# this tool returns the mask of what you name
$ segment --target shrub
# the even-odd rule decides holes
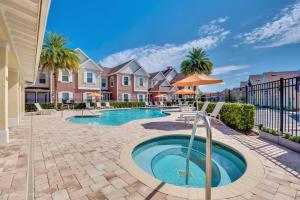
[[[261,127],[260,130],[266,133],[267,133],[271,134],[275,136],[279,136],[280,134],[280,132],[269,128],[263,127]]]
[[[283,138],[284,138],[297,143],[300,143],[300,136],[293,136],[287,133],[283,133]]]
[[[249,104],[229,103],[224,103],[224,104],[220,112],[220,117],[223,123],[230,127],[238,130],[244,132],[249,131],[253,128],[254,124],[254,106]],[[209,103],[209,104],[206,110],[207,113],[212,113],[212,112],[215,107],[216,103]],[[198,106],[200,111],[201,109],[204,104],[202,101]]]
[[[145,102],[112,102],[109,104],[113,107],[118,108],[126,108],[141,107],[145,107]]]

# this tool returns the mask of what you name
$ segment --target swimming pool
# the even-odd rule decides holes
[[[187,185],[185,173],[187,149],[189,141],[189,136],[173,136],[164,136],[148,140],[135,147],[132,153],[132,158],[136,164],[148,174],[162,181],[173,185],[197,188],[201,188],[205,187],[205,140],[200,138],[196,137],[194,142],[190,159],[190,171],[188,181]],[[229,184],[240,178],[244,173],[247,167],[245,160],[239,153],[226,146],[219,143],[213,142],[212,153],[212,186],[216,187]]]
[[[168,115],[167,113],[163,112],[163,110],[162,109],[154,108],[135,108],[133,109],[119,109],[113,110],[99,111],[100,116],[75,116],[65,119],[68,121],[75,123],[83,124],[96,125],[117,126],[122,125],[131,121],[141,119],[145,119],[163,117]]]

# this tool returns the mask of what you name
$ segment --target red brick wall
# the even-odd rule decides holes
[[[57,92],[66,91],[68,91],[73,93],[73,98],[75,102],[82,102],[83,100],[83,93],[88,92],[99,92],[99,90],[88,90],[78,89],[78,74],[77,72],[73,72],[72,77],[73,78],[71,83],[63,83],[59,81],[58,80],[57,87]],[[54,93],[54,85],[53,76],[52,78],[52,89]],[[52,96],[52,103],[54,100],[54,96]]]

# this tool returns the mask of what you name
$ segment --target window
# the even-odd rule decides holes
[[[128,86],[129,84],[129,77],[128,76],[124,76],[123,79],[123,85]]]
[[[87,77],[86,82],[89,83],[93,83],[94,81],[93,80],[93,76],[94,76],[93,72],[87,72],[86,75],[87,75],[86,79]]]
[[[143,94],[138,94],[138,100],[139,102],[143,102],[145,98],[145,95]]]
[[[85,98],[86,102],[92,102],[93,101],[93,97],[89,95],[92,93],[86,93],[86,100]]]
[[[69,82],[70,81],[69,78],[70,74],[69,71],[62,71],[62,81],[65,82]]]
[[[105,78],[101,78],[101,86],[102,88],[106,88],[107,86],[107,79]]]
[[[62,95],[62,101],[64,102],[68,100],[69,100],[70,97],[68,92],[63,92]]]
[[[145,78],[141,77],[139,79],[139,86],[144,86],[144,79]]]
[[[46,74],[44,73],[39,73],[39,83],[42,84],[46,84]]]
[[[123,96],[123,102],[129,102],[130,95],[126,93],[124,93]]]
[[[110,86],[113,87],[114,87],[114,77],[110,77]]]

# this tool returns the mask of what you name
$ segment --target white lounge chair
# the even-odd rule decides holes
[[[192,111],[186,112],[181,113],[179,117],[177,118],[180,119],[184,119],[185,116],[193,116],[197,113],[197,109],[196,111]],[[198,112],[205,114],[206,114],[206,110],[210,102],[204,102],[204,103],[200,111]]]
[[[215,107],[212,113],[208,113],[208,116],[211,118],[216,119],[220,122],[221,122],[220,119],[220,112],[224,104],[224,102],[218,102]],[[194,113],[193,115],[189,115],[188,117],[188,115],[184,116],[184,118],[186,125],[189,121],[193,121],[195,120],[195,116],[196,116]]]
[[[86,105],[86,109],[94,109],[91,105],[91,103],[90,102],[86,102],[85,105]]]
[[[160,101],[159,104],[159,106],[163,107],[164,106],[164,102],[162,101]]]
[[[148,102],[146,100],[145,102],[145,106],[148,107],[150,106]]]
[[[43,109],[40,105],[39,103],[34,103],[35,107],[36,105],[37,110],[37,114],[42,115],[47,115],[51,114],[57,110],[53,109]]]
[[[110,104],[109,102],[105,102],[105,107],[111,109],[109,108],[113,108]]]
[[[103,107],[101,104],[101,102],[96,102],[96,109],[102,109]]]

